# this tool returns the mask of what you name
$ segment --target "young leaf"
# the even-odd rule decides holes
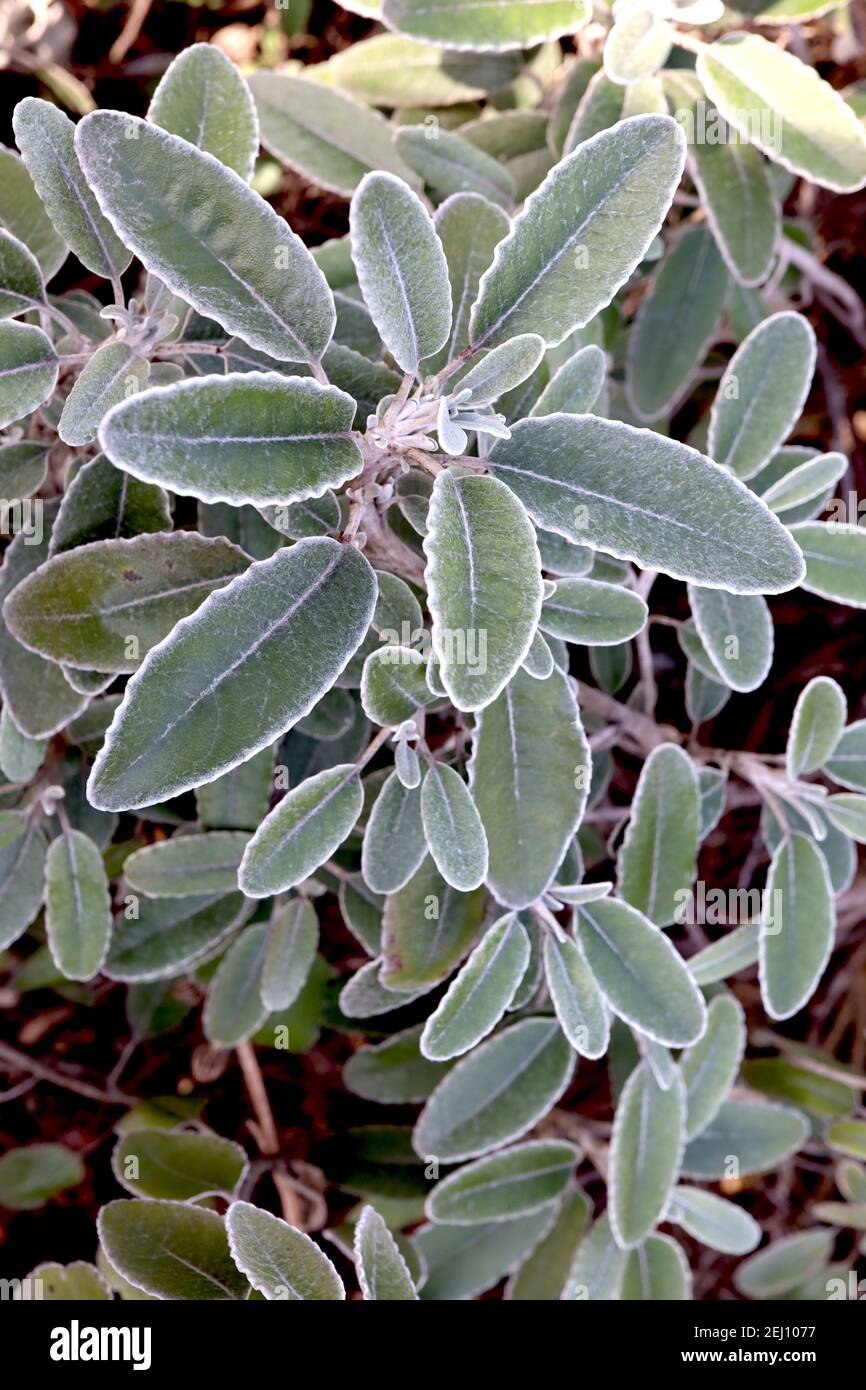
[[[50,340],[40,329],[32,325],[12,321],[0,323],[0,429],[29,415],[52,395],[57,381],[59,363]]]
[[[522,333],[539,332],[549,347],[558,344],[573,330],[584,325],[613,298],[638,264],[659,229],[682,173],[686,145],[679,127],[667,116],[644,116],[626,121],[588,141],[554,167],[539,189],[529,197],[506,239],[498,245],[492,266],[483,275],[469,330],[476,347],[491,347]]]
[[[484,912],[485,894],[480,888],[471,893],[461,893],[445,882],[429,857],[401,890],[387,898],[383,921],[382,945],[384,957],[382,980],[384,987],[405,994],[423,991],[446,978],[473,945],[480,931]]]
[[[648,295],[642,301],[630,336],[626,381],[629,402],[638,419],[648,422],[667,415],[686,393],[715,336],[727,294],[728,275],[711,232],[705,227],[693,226],[686,229],[663,260]]]
[[[728,932],[723,937],[707,946],[690,958],[688,967],[696,983],[702,986],[716,983],[756,964],[758,960],[759,950],[758,943],[759,923],[747,923]]]
[[[99,443],[114,464],[142,480],[162,484],[177,493],[198,497],[205,501],[255,505],[286,504],[320,496],[332,487],[337,487],[360,471],[363,459],[351,436],[356,403],[343,391],[310,380],[269,373],[251,372],[220,377],[206,377],[154,388],[117,406],[104,420]]]
[[[202,537],[193,532],[145,534],[128,540],[97,541],[54,556],[19,584],[6,599],[3,612],[10,631],[32,652],[82,668],[105,671],[135,671],[143,656],[172,632],[179,620],[196,611],[209,595],[248,569],[248,558],[227,541]]]
[[[424,832],[433,860],[447,883],[463,892],[470,892],[484,882],[488,868],[488,848],[484,827],[466,784],[455,769],[441,763],[433,762],[429,766],[421,786],[420,801]]]
[[[701,1181],[717,1181],[729,1176],[731,1155],[737,1156],[739,1175],[757,1174],[775,1169],[800,1148],[808,1136],[809,1128],[806,1118],[800,1111],[767,1102],[734,1100],[724,1102],[711,1123],[687,1144],[682,1163],[682,1175]]]
[[[97,111],[85,117],[76,128],[75,147],[86,177],[108,219],[149,271],[158,276],[175,294],[249,344],[280,360],[318,363],[331,338],[335,320],[333,298],[321,272],[298,237],[237,174],[183,140],[137,118],[117,112]],[[208,218],[201,218],[201,208],[208,208]]]
[[[306,1234],[273,1215],[246,1202],[241,1201],[231,1204],[225,1221],[231,1255],[238,1269],[267,1300],[343,1300],[345,1295],[342,1283],[331,1261]]]
[[[253,566],[225,588],[212,593],[197,612],[181,621],[165,641],[150,653],[130,683],[91,773],[87,796],[100,809],[146,805],[214,779],[268,745],[313,708],[362,641],[373,612],[376,590],[375,575],[358,551],[324,538],[302,541]],[[258,714],[253,728],[248,725],[241,711],[251,702]]]
[[[805,576],[801,586],[807,591],[855,608],[866,608],[866,529],[855,524],[808,522],[792,527],[791,534],[802,552],[805,563]]]
[[[502,210],[478,194],[461,192],[445,200],[436,211],[434,224],[445,254],[451,290],[452,308],[451,330],[443,347],[426,361],[425,368],[429,373],[438,372],[469,345],[469,320],[471,307],[477,296],[481,276],[491,263],[496,246],[509,232],[509,220]]]
[[[188,898],[143,900],[135,904],[138,915],[127,919],[122,912],[115,919],[110,950],[103,970],[108,978],[134,983],[174,978],[185,970],[213,956],[245,919],[250,907],[239,892],[226,895],[205,895]]]
[[[198,894],[227,893],[236,889],[238,866],[249,838],[246,833],[218,832],[178,835],[135,850],[124,862],[124,876],[131,889],[152,897],[184,897]]]
[[[814,68],[756,34],[740,32],[726,35],[699,53],[696,72],[710,98],[740,134],[757,145],[777,163],[819,185],[837,191],[851,191],[866,185],[866,131],[839,93],[821,79]]]
[[[762,998],[768,1015],[775,1020],[791,1017],[809,1000],[829,960],[834,941],[836,920],[833,893],[826,862],[814,841],[808,835],[794,834],[782,841],[773,858],[763,896],[759,966]]]
[[[678,1225],[694,1238],[710,1248],[727,1254],[742,1255],[751,1251],[759,1244],[763,1234],[759,1223],[744,1209],[708,1191],[684,1185],[674,1188],[666,1219]]]
[[[567,578],[556,582],[554,594],[544,600],[539,625],[543,631],[573,643],[595,646],[617,645],[633,637],[645,627],[648,615],[647,606],[642,598],[619,585],[583,578]]]
[[[652,76],[666,61],[674,39],[674,32],[670,24],[647,6],[636,4],[618,14],[605,42],[603,54],[604,70],[614,83],[626,85]]]
[[[647,1237],[661,1217],[676,1179],[683,1150],[685,1118],[685,1092],[679,1075],[668,1090],[661,1089],[645,1061],[631,1074],[617,1104],[611,1143],[608,1210],[614,1239],[622,1249],[633,1249]]]
[[[693,618],[705,651],[721,681],[735,691],[748,692],[761,686],[769,673],[773,658],[774,634],[772,618],[765,600],[760,595],[738,595],[689,585],[689,597]]]
[[[668,939],[640,913],[625,903],[612,899],[602,899],[579,908],[577,934],[587,962],[606,1001],[618,1015],[656,1041],[668,1046],[686,1046],[701,1037],[706,1027],[706,1010],[703,1001],[678,953]]]
[[[656,1233],[651,1235],[640,1245],[629,1252],[620,1289],[620,1298],[624,1301],[677,1301],[690,1300],[692,1296],[692,1278],[688,1262],[680,1246],[669,1236]]]
[[[505,165],[457,133],[437,128],[435,140],[431,140],[428,127],[406,126],[399,130],[394,138],[397,150],[410,168],[416,172],[433,191],[437,201],[456,194],[473,192],[481,195],[494,204],[508,210],[516,197],[514,182]]]
[[[617,867],[619,890],[621,897],[658,926],[668,926],[678,920],[679,910],[694,882],[699,841],[699,795],[696,770],[692,761],[682,749],[672,744],[661,744],[652,750],[642,769],[633,801],[628,829],[620,850]]]
[[[339,764],[307,779],[289,792],[270,813],[251,839],[245,851],[238,874],[238,884],[249,897],[266,897],[293,887],[308,877],[342,844],[360,815],[364,794],[355,764]]]
[[[118,1182],[134,1196],[190,1202],[206,1194],[231,1195],[244,1176],[248,1166],[245,1153],[239,1145],[213,1134],[166,1132],[156,1129],[148,1129],[122,1135],[112,1154],[112,1167]]]
[[[48,739],[30,739],[19,731],[12,719],[6,706],[0,712],[0,770],[8,781],[14,783],[25,783],[30,782],[42,764],[48,745]]]
[[[530,1213],[558,1199],[564,1191],[580,1155],[574,1144],[555,1140],[537,1140],[519,1144],[466,1165],[437,1183],[427,1200],[425,1210],[429,1220],[450,1225],[474,1225],[493,1220],[506,1220]]]
[[[858,794],[847,793],[830,796],[825,805],[826,813],[832,824],[860,844],[866,844],[866,796]]]
[[[162,1300],[243,1300],[248,1296],[249,1284],[231,1258],[223,1218],[212,1211],[183,1202],[159,1200],[122,1200],[107,1203],[99,1212],[97,1226],[102,1247],[113,1268],[135,1287]]]
[[[548,989],[558,1020],[570,1044],[580,1055],[593,1059],[603,1056],[607,1050],[610,1034],[610,1025],[607,1010],[596,983],[577,942],[567,937],[560,939],[551,932],[547,932],[544,943],[544,970]]]
[[[443,249],[432,223],[420,200],[404,182],[389,173],[372,173],[365,176],[354,195],[350,210],[352,254],[364,298],[383,341],[404,372],[416,374],[420,361],[438,351],[445,342],[452,324],[448,272]]]
[[[529,939],[523,926],[513,914],[507,914],[492,926],[452,982],[443,998],[424,1026],[420,1042],[421,1054],[430,1060],[441,1062],[467,1052],[494,1028],[508,1007],[529,963],[530,955]]]
[[[704,1036],[681,1053],[679,1064],[686,1090],[687,1113],[686,1137],[690,1139],[707,1127],[715,1117],[737,1076],[745,1049],[746,1037],[745,1021],[742,1008],[733,995],[721,994],[712,999],[709,1004],[707,1028]]]
[[[459,710],[481,710],[497,697],[520,666],[529,649],[541,609],[542,591],[539,556],[533,527],[512,492],[495,478],[459,476],[445,469],[435,479],[424,546],[427,559],[428,602],[433,620],[432,639],[444,686]]]
[[[488,885],[502,906],[519,909],[529,906],[549,888],[583,815],[591,773],[591,757],[572,688],[563,673],[555,669],[546,681],[537,680],[520,670],[494,702],[478,715],[473,755],[469,768],[471,790],[487,835],[489,851]]]
[[[843,731],[847,714],[847,699],[835,680],[821,676],[812,679],[800,693],[793,714],[786,752],[786,769],[789,780],[794,781],[802,775],[818,770],[833,757]]]
[[[837,783],[854,791],[866,792],[866,720],[861,720],[851,724],[842,732],[831,757],[826,760],[825,769],[828,775]]]
[[[365,1206],[356,1225],[354,1241],[356,1267],[364,1301],[416,1301],[418,1296],[406,1263],[383,1219],[373,1207]]]
[[[203,1012],[203,1024],[205,1035],[210,1042],[225,1047],[234,1047],[254,1035],[267,1018],[268,1010],[262,998],[262,974],[268,941],[268,923],[259,923],[247,927],[232,943],[221,961],[210,985]]]
[[[548,39],[571,33],[587,21],[591,12],[587,0],[534,0],[530,6],[517,0],[479,0],[467,5],[464,0],[383,0],[382,17],[388,27],[417,39],[451,48],[483,51],[529,47]]]
[[[427,845],[421,813],[421,798],[419,784],[407,789],[394,771],[385,781],[371,811],[364,835],[361,864],[364,880],[375,893],[389,894],[398,892],[414,875],[427,853]]]
[[[169,133],[182,138],[215,158],[248,181],[252,175],[259,144],[259,131],[255,108],[247,85],[233,62],[214,43],[196,43],[185,49],[175,57],[158,83],[147,113],[148,120]]]
[[[575,542],[596,546],[610,554],[691,582],[736,593],[778,593],[795,586],[803,576],[803,560],[789,533],[754,495],[734,478],[688,446],[646,430],[590,416],[557,416],[523,421],[512,428],[512,439],[500,441],[490,459],[491,472],[512,487],[536,523]]]
[[[272,1012],[288,1009],[295,1001],[306,983],[315,958],[319,936],[318,922],[313,905],[303,898],[298,897],[276,905],[271,918],[261,981],[262,1000],[267,1009]]]
[[[99,970],[107,952],[111,927],[111,907],[108,881],[100,852],[88,835],[70,828],[50,845],[46,861],[46,930],[53,960],[66,978],[76,980],[90,980]]]
[[[468,1159],[504,1145],[528,1132],[564,1092],[573,1068],[573,1053],[554,1020],[526,1017],[485,1042],[451,1069],[433,1092],[416,1125],[412,1144],[421,1157],[434,1156],[445,1163]]]
[[[26,97],[14,108],[13,125],[17,143],[37,191],[54,226],[83,265],[96,275],[117,281],[131,260],[131,254],[102,213],[79,163],[74,146],[75,125],[55,104],[35,97]]]
[[[580,349],[559,368],[542,392],[530,411],[530,416],[543,416],[561,413],[576,415],[590,413],[596,405],[603,390],[606,367],[606,358],[601,348],[594,344],[588,344]]]
[[[364,711],[369,719],[383,727],[395,727],[414,717],[432,698],[426,679],[427,665],[421,653],[412,647],[390,646],[376,647],[365,660],[361,677],[361,700]]]
[[[470,408],[474,411],[478,407],[491,404],[501,396],[515,388],[533,374],[544,354],[544,343],[538,335],[526,334],[502,344],[488,353],[464,375],[459,378],[458,391],[471,390]]]
[[[46,855],[46,842],[44,833],[35,820],[18,811],[0,811],[0,934],[0,949],[5,949],[21,935],[36,917],[43,900]]]
[[[814,331],[803,315],[783,311],[762,321],[742,343],[728,365],[719,386],[711,412],[708,442],[709,454],[720,464],[731,469],[738,478],[751,479],[769,460],[787,436],[801,414],[811,385],[817,351]]]
[[[99,348],[90,359],[76,381],[64,405],[58,425],[58,434],[65,443],[76,446],[88,444],[95,439],[101,422],[111,407],[125,400],[142,389],[146,383],[150,369],[149,363],[123,343],[110,342]]]

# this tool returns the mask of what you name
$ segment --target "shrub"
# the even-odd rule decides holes
[[[842,192],[866,185],[866,133],[853,107],[775,38],[777,22],[823,8],[776,3],[753,15],[758,31],[728,28],[717,0],[618,7],[563,70],[558,40],[589,20],[589,4],[480,5],[383,0],[384,32],[310,70],[240,72],[214,47],[194,45],[168,68],[145,119],[104,109],[73,122],[39,97],[20,102],[0,201],[2,470],[15,530],[1,569],[0,945],[17,949],[16,989],[52,986],[77,1003],[124,985],[133,1041],[168,1033],[200,998],[211,1060],[236,1048],[257,1110],[259,1159],[201,1125],[195,1100],[134,1100],[113,1076],[103,1097],[129,1109],[118,1129],[113,1172],[128,1196],[101,1209],[98,1266],[43,1267],[53,1297],[343,1299],[351,1256],[364,1299],[472,1297],[508,1275],[511,1299],[688,1299],[689,1249],[749,1256],[765,1233],[740,1196],[750,1176],[841,1153],[840,1199],[736,1269],[743,1296],[828,1297],[835,1228],[863,1228],[866,1140],[855,1111],[861,1077],[771,1028],[807,1007],[835,948],[836,900],[850,888],[866,829],[866,735],[835,680],[819,673],[799,694],[784,754],[714,747],[702,733],[727,702],[764,684],[774,656],[769,597],[797,589],[856,607],[866,606],[865,532],[824,515],[848,463],[843,455],[789,444],[813,382],[816,334],[796,305],[817,264],[802,227],[781,218],[794,179]],[[314,1048],[320,1025],[341,1036],[352,1119],[309,1172],[282,1154],[256,1057]],[[260,141],[272,157],[349,202],[349,235],[310,250],[250,184]],[[41,1143],[0,1160],[0,1201],[26,1208],[83,1179],[80,1162],[63,1146]],[[754,848],[735,891],[704,882],[701,851],[732,807],[753,817]],[[655,669],[649,636],[656,617],[676,627],[686,677],[676,725],[656,720],[658,689],[676,711],[673,664]],[[756,969],[766,1024],[747,1060],[744,1010],[730,981]],[[45,290],[70,251],[113,300]],[[573,1079],[607,1057],[612,1099],[584,1114]],[[323,1228],[322,1182],[348,1195],[330,1252],[302,1230]],[[614,767],[640,771],[630,804],[610,791]],[[414,1125],[380,1123],[378,1105],[421,1107]],[[286,1221],[268,1211],[270,1170]]]

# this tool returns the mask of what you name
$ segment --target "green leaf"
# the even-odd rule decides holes
[[[522,663],[530,647],[541,609],[542,585],[535,532],[519,501],[504,484],[490,477],[458,476],[451,470],[443,470],[437,475],[431,499],[424,549],[427,559],[428,602],[433,621],[432,640],[443,683],[458,710],[478,710],[495,700]]]
[[[790,533],[802,551],[806,572],[801,586],[807,591],[855,608],[866,608],[866,529],[855,524],[808,522],[793,526]]]
[[[536,0],[529,5],[518,0],[477,0],[471,5],[462,0],[383,0],[382,17],[388,27],[417,39],[455,48],[484,51],[530,47],[545,40],[571,33],[589,20],[591,10],[587,0]]]
[[[825,1133],[826,1142],[834,1150],[859,1158],[866,1159],[866,1124],[862,1121],[853,1120],[837,1122],[829,1126]]]
[[[614,1238],[621,1249],[631,1249],[643,1242],[661,1218],[677,1176],[683,1147],[685,1119],[685,1096],[682,1081],[677,1072],[674,1084],[667,1090],[661,1089],[647,1063],[643,1061],[631,1074],[617,1104],[611,1142],[608,1182],[609,1202],[608,1211]]]
[[[438,981],[423,986],[413,991],[400,992],[386,988],[381,982],[380,973],[383,962],[382,957],[369,961],[350,978],[340,991],[339,1002],[341,1011],[347,1018],[369,1018],[387,1014],[401,1009],[430,991]]]
[[[788,435],[801,414],[810,388],[816,360],[816,338],[810,323],[802,315],[787,311],[772,315],[757,325],[740,346],[728,364],[717,391],[710,417],[708,448],[711,457],[743,479],[751,478],[767,463]]]
[[[650,1301],[657,1302],[690,1300],[692,1280],[688,1262],[680,1246],[669,1236],[657,1233],[648,1237],[644,1243],[629,1252],[622,1281],[620,1296],[623,1301]]]
[[[603,549],[607,553],[691,582],[739,593],[778,593],[795,586],[803,576],[803,560],[789,533],[757,498],[733,477],[688,446],[646,430],[591,416],[558,416],[526,420],[512,427],[511,439],[498,442],[490,460],[491,472],[511,486],[537,524],[572,541]]]
[[[45,303],[45,293],[40,266],[27,246],[7,231],[0,229],[0,318],[15,316]]]
[[[111,946],[103,971],[110,979],[133,983],[172,978],[214,955],[246,918],[249,908],[241,893],[226,895],[204,895],[191,898],[136,900],[115,918]]]
[[[794,834],[783,839],[773,857],[762,899],[759,971],[764,1008],[772,1019],[790,1018],[809,1000],[829,960],[834,941],[836,921],[833,892],[826,863],[815,842],[808,835]]]
[[[148,805],[211,780],[249,758],[308,713],[334,681],[367,632],[375,601],[375,576],[367,561],[355,550],[324,538],[303,541],[254,566],[225,588],[212,593],[198,611],[182,621],[159,647],[149,654],[131,681],[91,772],[87,796],[99,810]],[[241,712],[250,701],[258,717],[251,728]]]
[[[844,475],[849,464],[844,454],[831,452],[812,457],[792,469],[760,493],[767,506],[786,520],[794,519],[787,510],[823,498]]]
[[[685,1176],[702,1181],[716,1181],[736,1175],[758,1174],[777,1168],[800,1148],[808,1136],[809,1124],[802,1112],[784,1106],[757,1101],[725,1101],[710,1124],[687,1144],[681,1169]]]
[[[810,680],[799,695],[792,719],[786,753],[786,768],[788,779],[793,782],[802,775],[818,770],[832,758],[842,734],[847,714],[846,697],[836,681],[828,677],[820,676]]]
[[[277,373],[250,372],[219,377],[211,376],[154,388],[119,405],[104,421],[100,434],[101,446],[113,463],[145,481],[163,484],[179,494],[200,497],[203,501],[254,505],[285,504],[319,496],[357,474],[362,466],[361,455],[351,436],[356,404],[344,391],[306,379],[285,377]]]
[[[578,415],[591,412],[603,390],[606,368],[606,359],[603,350],[595,344],[589,344],[581,348],[558,369],[531,409],[530,415],[535,417],[561,413]]]
[[[448,106],[476,99],[497,88],[504,86],[517,76],[522,64],[522,54],[483,54],[445,50],[390,34],[382,34],[351,45],[331,59],[322,71],[327,79],[360,101],[389,108],[412,106]]]
[[[866,720],[861,720],[849,725],[842,733],[835,747],[832,756],[825,762],[825,770],[832,780],[843,786],[855,791],[866,791]]]
[[[559,938],[549,931],[544,940],[544,967],[548,991],[558,1019],[568,1041],[580,1055],[593,1059],[604,1055],[609,1044],[610,1026],[604,1002],[579,945],[568,937]]]
[[[687,754],[675,744],[661,744],[654,748],[644,763],[633,800],[629,825],[619,853],[617,868],[619,891],[625,901],[658,926],[668,926],[679,920],[684,899],[688,900],[696,873],[699,838],[699,792],[695,766]]]
[[[52,395],[57,381],[59,362],[49,339],[40,329],[28,324],[12,321],[0,323],[0,429],[31,414]]]
[[[318,921],[313,905],[299,897],[275,906],[271,919],[261,982],[262,1001],[271,1012],[287,1009],[294,1003],[306,983],[315,958],[319,937]]]
[[[594,1222],[579,1248],[561,1298],[566,1301],[607,1301],[619,1299],[628,1260],[627,1252],[619,1247],[613,1237],[609,1214],[606,1210]]]
[[[43,899],[46,852],[46,837],[35,819],[20,811],[1,811],[0,816],[0,935],[0,950],[11,944],[26,930],[36,916]]]
[[[504,394],[514,389],[531,376],[544,356],[544,343],[538,335],[526,334],[508,341],[486,354],[464,375],[458,379],[457,392],[471,391],[471,398],[467,407],[473,411],[480,407],[491,404]]]
[[[348,1090],[369,1100],[384,1104],[419,1103],[426,1100],[447,1069],[445,1064],[431,1061],[421,1053],[419,1045],[423,1024],[392,1035],[377,1045],[360,1047],[349,1059],[343,1069],[343,1081]]]
[[[486,833],[489,849],[488,883],[497,900],[507,907],[526,908],[549,888],[583,815],[591,771],[591,756],[580,722],[575,695],[566,677],[556,669],[545,681],[536,680],[521,670],[492,705],[478,715],[473,755],[469,768],[471,789]]]
[[[471,307],[477,296],[481,276],[491,263],[496,246],[509,232],[509,220],[502,210],[478,194],[461,192],[445,200],[436,211],[434,224],[445,254],[451,291],[452,307],[451,330],[443,348],[426,361],[425,368],[430,373],[438,372],[469,345],[469,320]]]
[[[414,875],[427,853],[427,846],[421,814],[421,799],[419,787],[406,788],[395,773],[391,772],[383,784],[371,811],[364,835],[361,864],[364,880],[375,893],[388,894],[398,892]]]
[[[758,35],[741,32],[727,35],[698,54],[697,74],[711,99],[739,133],[784,167],[816,184],[837,191],[851,191],[866,185],[866,131],[839,93],[821,79],[815,69]]]
[[[383,341],[404,372],[416,374],[420,362],[443,347],[452,324],[448,272],[443,249],[431,220],[419,198],[403,181],[388,173],[370,173],[363,178],[352,200],[350,212],[353,257],[364,299]]]
[[[544,600],[539,625],[543,631],[573,643],[594,646],[616,645],[633,637],[645,627],[648,615],[647,606],[642,598],[619,585],[583,578],[566,578],[556,582],[554,594]]]
[[[82,1261],[75,1261],[65,1266],[55,1263],[44,1263],[36,1266],[28,1277],[41,1286],[41,1298],[47,1301],[77,1302],[82,1301],[109,1301],[112,1296],[107,1282],[94,1266]]]
[[[638,264],[659,229],[683,170],[685,143],[678,126],[667,116],[647,116],[632,119],[598,135],[556,165],[536,192],[531,195],[484,276],[473,312],[470,332],[474,345],[491,347],[524,332],[539,332],[549,347],[558,344],[574,329],[584,325],[613,298]]]
[[[618,13],[605,41],[603,53],[604,71],[614,83],[625,85],[651,77],[665,63],[674,40],[674,31],[666,19],[655,14],[649,6],[636,4]]]
[[[725,263],[739,284],[751,287],[765,282],[777,254],[781,223],[780,208],[765,162],[756,147],[727,129],[693,73],[673,69],[664,74],[665,89],[689,141],[688,167]],[[719,138],[707,139],[708,124]]]
[[[436,1185],[427,1200],[425,1209],[429,1220],[452,1225],[475,1225],[489,1221],[510,1219],[536,1211],[556,1200],[563,1194],[580,1156],[579,1151],[573,1144],[555,1140],[536,1140],[515,1146],[469,1164],[450,1174]]]
[[[588,964],[607,1003],[623,1019],[665,1046],[686,1046],[702,1036],[706,1027],[706,1008],[685,965],[670,941],[639,912],[624,902],[608,898],[579,907],[577,935]]]
[[[451,984],[437,1007],[427,1020],[420,1041],[421,1054],[427,1059],[440,1062],[467,1052],[496,1026],[511,1002],[529,963],[530,943],[524,927],[513,914],[507,914],[492,925]]]
[[[66,244],[55,228],[46,211],[23,160],[14,152],[0,146],[0,224],[28,248],[40,264],[45,281],[50,281],[65,261],[68,253]]]
[[[0,1157],[0,1205],[11,1210],[34,1210],[44,1205],[47,1200],[65,1189],[77,1186],[84,1181],[85,1169],[81,1157],[61,1144],[38,1144],[12,1149]]]
[[[245,851],[238,875],[239,886],[249,897],[266,897],[294,886],[310,876],[345,840],[361,813],[363,796],[358,770],[354,764],[338,764],[307,779],[288,793],[269,814],[251,839]]]
[[[259,144],[259,132],[255,108],[247,85],[235,65],[214,43],[198,43],[190,46],[174,58],[157,85],[147,113],[150,122],[171,134],[182,138],[215,158],[248,181],[252,175]]]
[[[383,1219],[373,1207],[365,1206],[355,1227],[354,1246],[356,1268],[364,1301],[412,1301],[418,1298],[408,1267]]]
[[[421,653],[413,648],[392,645],[377,648],[365,659],[361,679],[361,700],[364,711],[369,719],[383,727],[395,727],[414,717],[419,709],[430,703],[432,698],[426,679],[427,663]]]
[[[522,1263],[506,1289],[506,1298],[510,1301],[556,1301],[560,1299],[577,1250],[585,1231],[591,1206],[582,1191],[578,1188],[566,1195],[561,1204],[553,1227]]]
[[[140,391],[146,385],[151,365],[123,342],[110,342],[100,347],[90,359],[77,379],[64,404],[58,425],[58,434],[65,443],[76,446],[86,445],[95,439],[101,422],[110,409]]]
[[[9,782],[18,783],[30,782],[42,764],[48,745],[47,739],[30,739],[19,731],[10,716],[8,708],[4,707],[0,713],[0,770]]]
[[[866,796],[853,793],[833,794],[823,805],[829,819],[834,826],[860,844],[866,844]]]
[[[421,786],[420,801],[424,832],[433,860],[446,882],[462,892],[470,892],[484,882],[488,868],[488,849],[484,827],[466,784],[454,768],[434,761],[429,766]]]
[[[268,923],[259,923],[247,927],[232,943],[221,961],[210,985],[203,1012],[203,1024],[205,1035],[210,1042],[226,1047],[234,1047],[253,1036],[265,1021],[269,1011],[262,998],[261,981],[268,940]]]
[[[738,1266],[733,1279],[739,1292],[751,1298],[775,1299],[795,1288],[824,1267],[832,1252],[835,1233],[827,1230],[814,1230],[783,1237],[769,1245]]]
[[[0,483],[6,496],[10,498],[28,498],[40,489],[45,478],[46,471],[47,445],[29,441],[22,441],[17,443],[0,446]]]
[[[757,963],[759,952],[758,943],[759,923],[747,923],[728,932],[717,941],[704,948],[689,959],[688,967],[696,983],[702,986],[716,983],[742,971]]]
[[[211,783],[197,789],[196,798],[199,819],[204,829],[254,830],[265,816],[272,788],[274,755],[272,748],[266,747],[253,757]]]
[[[46,861],[45,895],[46,899],[46,930],[53,960],[66,979],[87,981],[99,972],[107,952],[111,928],[111,905],[108,881],[100,852],[91,839],[80,831],[71,828],[50,844]]]
[[[209,1194],[231,1195],[245,1175],[248,1165],[246,1155],[239,1145],[213,1134],[148,1129],[122,1135],[112,1153],[112,1167],[117,1181],[134,1196],[188,1202]]]
[[[403,888],[386,899],[382,941],[384,957],[382,982],[386,989],[414,993],[432,986],[447,977],[472,946],[480,931],[484,911],[485,895],[481,888],[469,893],[461,893],[445,882],[429,857]]]
[[[711,1192],[688,1186],[678,1186],[673,1192],[666,1219],[678,1225],[696,1240],[712,1249],[728,1254],[741,1255],[748,1253],[759,1244],[763,1234],[760,1225],[747,1211]]]
[[[148,896],[161,898],[232,892],[237,886],[237,872],[248,837],[245,833],[217,832],[177,835],[134,851],[124,862],[124,877],[131,888]]]
[[[204,599],[248,568],[248,558],[227,541],[204,538],[191,531],[147,534],[126,540],[97,541],[54,556],[16,587],[4,602],[4,617],[12,634],[31,650],[54,661],[64,661],[82,668],[106,671],[134,671],[140,666],[142,657],[174,630],[179,620],[198,610]]]
[[[416,1125],[412,1142],[420,1157],[433,1156],[446,1163],[472,1158],[526,1134],[548,1111],[567,1087],[573,1067],[573,1054],[555,1021],[542,1018],[525,1018],[484,1042],[447,1073],[430,1097]]]
[[[514,182],[506,167],[499,161],[457,133],[436,127],[431,131],[429,127],[405,126],[398,130],[394,138],[396,148],[407,165],[419,175],[439,200],[455,194],[474,192],[481,195],[494,204],[508,210],[515,199]]]
[[[752,691],[762,685],[771,668],[774,648],[773,622],[767,603],[760,595],[740,595],[689,585],[689,599],[694,621],[705,651],[722,683],[738,692]]]
[[[526,1216],[469,1227],[449,1226],[436,1224],[424,1226],[411,1237],[426,1270],[426,1277],[420,1293],[423,1301],[451,1301],[465,1299],[492,1287],[508,1274],[535,1248],[550,1226],[552,1209],[548,1207]]]
[[[281,218],[233,172],[179,138],[130,115],[99,110],[84,118],[76,128],[75,147],[86,177],[108,219],[145,266],[181,298],[232,334],[280,360],[318,363],[331,338],[335,320],[332,294],[309,252]],[[202,220],[201,208],[208,208],[208,217]]]
[[[138,534],[171,531],[172,521],[167,494],[160,488],[140,482],[115,467],[100,453],[79,468],[66,490],[51,534],[49,551],[51,555],[94,541],[109,539],[127,539]]]
[[[162,1300],[243,1300],[248,1296],[249,1286],[243,1274],[239,1272],[230,1255],[224,1219],[214,1212],[182,1202],[159,1200],[122,1200],[107,1203],[99,1212],[97,1226],[102,1247],[111,1265],[133,1286]]]
[[[737,1076],[745,1050],[746,1032],[742,1007],[733,995],[719,994],[709,1002],[707,1028],[702,1038],[681,1053],[679,1064],[686,1089],[687,1114],[686,1137],[690,1139],[707,1127],[716,1116]]]
[[[226,1216],[226,1226],[232,1257],[238,1268],[267,1300],[342,1300],[345,1296],[342,1283],[330,1260],[306,1234],[267,1212],[243,1201],[232,1203]]]
[[[56,105],[39,98],[26,97],[14,108],[13,125],[17,142],[34,185],[55,228],[85,267],[96,275],[117,281],[130,262],[131,254],[103,215],[79,163],[74,146],[75,125]]]
[[[639,420],[651,421],[668,415],[686,394],[713,341],[723,311],[729,277],[711,232],[706,227],[694,226],[686,229],[662,261],[649,293],[641,302],[629,340],[626,382],[629,402]]]

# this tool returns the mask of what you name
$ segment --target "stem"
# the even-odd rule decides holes
[[[35,1078],[103,1104],[132,1107],[136,1102],[136,1097],[128,1095],[110,1084],[105,1090],[89,1082],[65,1075],[37,1059],[29,1057],[3,1042],[0,1042],[0,1059],[11,1067],[28,1073]]]
[[[275,1157],[279,1152],[279,1138],[261,1070],[252,1044],[246,1040],[237,1046],[236,1051],[243,1075],[246,1088],[256,1115],[257,1141],[262,1154],[268,1157]],[[287,1175],[281,1165],[276,1165],[272,1172],[273,1181],[280,1198],[283,1216],[287,1223],[297,1228],[301,1227],[301,1212],[297,1196]]]

